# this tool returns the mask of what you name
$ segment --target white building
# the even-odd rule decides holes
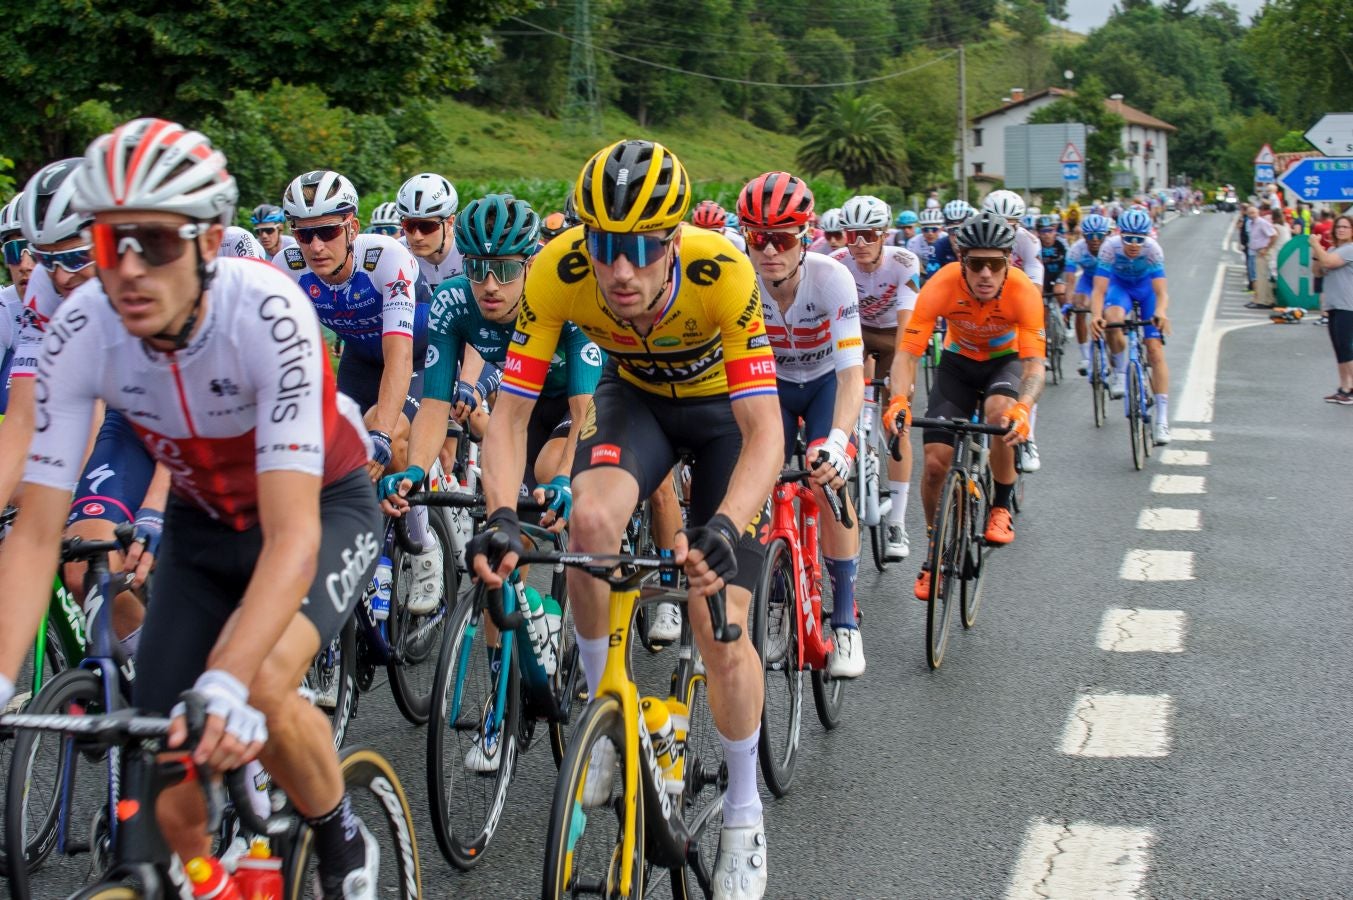
[[[1026,124],[1033,112],[1075,92],[1053,87],[1026,96],[1023,89],[1013,89],[1001,107],[974,117],[966,135],[966,157],[969,177],[982,181],[1004,177],[1005,153],[1005,127]],[[1178,130],[1174,126],[1123,103],[1123,95],[1115,94],[1104,101],[1106,108],[1125,119],[1120,142],[1123,152],[1116,164],[1128,167],[1134,178],[1133,190],[1161,190],[1169,185],[1168,144],[1169,134]]]

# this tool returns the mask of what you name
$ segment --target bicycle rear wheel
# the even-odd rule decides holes
[[[357,704],[356,668],[357,642],[355,617],[351,617],[336,638],[316,656],[303,681],[303,687],[315,694],[315,704],[330,718],[335,748],[341,748]]]
[[[550,813],[541,896],[547,900],[585,896],[619,898],[620,873],[628,866],[631,884],[630,898],[643,896],[645,845],[643,797],[625,798],[623,773],[627,753],[637,752],[638,742],[626,734],[625,718],[618,698],[603,695],[589,704],[576,727],[559,772]],[[602,740],[610,740],[616,750],[611,771],[599,775],[610,780],[610,798],[602,805],[584,808],[583,797],[593,748]],[[632,801],[635,811],[634,855],[630,858],[621,858],[625,830],[624,808]]]
[[[1093,341],[1091,346],[1090,381],[1094,410],[1095,427],[1100,427],[1105,423],[1108,395],[1108,389],[1104,379],[1107,363],[1102,345],[1099,341]]]
[[[1141,442],[1142,428],[1142,410],[1143,406],[1142,387],[1139,368],[1131,362],[1128,366],[1125,398],[1133,465],[1136,470],[1141,470],[1145,462],[1145,449]]]
[[[1045,335],[1048,364],[1048,376],[1051,383],[1055,385],[1061,382],[1061,357],[1063,350],[1064,327],[1059,313],[1055,312],[1052,307],[1045,304]]]
[[[931,588],[927,611],[927,662],[931,669],[939,669],[946,649],[953,609],[953,600],[962,569],[963,559],[963,495],[965,476],[952,470],[947,476],[941,496],[931,553]]]
[[[454,545],[440,510],[428,510],[428,532],[443,550],[442,579],[442,596],[435,610],[427,614],[414,614],[408,610],[408,598],[413,585],[412,558],[403,553],[394,562],[391,592],[394,600],[388,621],[389,641],[394,657],[387,668],[396,706],[411,724],[424,724],[428,720],[439,647],[448,614],[456,602],[458,581]]]
[[[803,674],[801,670],[796,615],[798,603],[792,558],[785,540],[777,537],[769,546],[760,581],[753,596],[752,639],[764,669],[765,699],[761,720],[761,731],[758,749],[762,774],[767,786],[776,797],[785,796],[792,783],[798,759],[798,746],[801,723]]]
[[[718,846],[722,823],[722,803],[727,784],[727,768],[723,758],[723,750],[708,703],[705,674],[693,672],[689,666],[684,669],[683,683],[678,685],[678,695],[684,698],[690,713],[690,721],[685,748],[685,779],[681,801],[682,817],[694,846],[695,863],[707,877],[712,874],[717,861]],[[671,870],[673,900],[703,900],[704,895],[689,865]]]

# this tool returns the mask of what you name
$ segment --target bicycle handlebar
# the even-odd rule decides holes
[[[848,529],[854,526],[854,522],[846,505],[847,487],[844,483],[839,489],[824,490],[823,493],[827,500],[835,519]],[[805,481],[815,474],[808,470],[786,470],[781,472],[778,481],[782,483],[799,482]],[[820,461],[826,454],[822,454],[819,457]]]
[[[1122,329],[1153,327],[1154,322],[1150,321],[1134,320],[1126,320],[1122,322],[1112,323],[1107,323],[1103,326],[1107,329],[1116,328]]]
[[[485,503],[482,495],[459,492],[421,491],[408,494],[404,499],[411,506],[420,505],[483,510]],[[423,545],[408,534],[407,516],[400,516],[394,520],[394,533],[397,543],[404,552],[414,555],[421,554],[424,550]],[[530,499],[523,498],[518,500],[517,507],[518,513],[544,513],[547,507]]]
[[[917,417],[912,419],[909,427],[917,427],[952,431],[958,434],[985,434],[1003,437],[1011,431],[1011,427],[972,422],[966,419],[934,418]],[[901,460],[901,431],[890,438],[889,446],[890,452],[895,460]]]

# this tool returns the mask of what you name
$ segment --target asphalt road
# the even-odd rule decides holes
[[[1212,421],[1176,423],[1176,429],[1204,429],[1211,440],[1176,440],[1174,465],[1157,452],[1141,473],[1131,467],[1126,424],[1117,416],[1094,428],[1088,387],[1074,376],[1046,390],[1037,423],[1043,470],[1031,476],[1014,546],[995,553],[978,627],[953,637],[942,670],[928,671],[924,651],[925,608],[910,596],[916,559],[878,573],[863,564],[859,584],[868,670],[848,691],[842,728],[826,734],[807,707],[797,781],[783,801],[765,795],[771,881],[767,897],[1336,897],[1353,895],[1353,742],[1348,741],[1349,595],[1353,565],[1339,537],[1349,523],[1350,410],[1320,401],[1336,382],[1326,331],[1304,324],[1237,329],[1222,340]],[[476,872],[459,874],[440,857],[426,816],[424,734],[399,717],[381,680],[362,702],[350,741],[375,745],[390,756],[415,804],[426,896],[516,898],[536,895],[554,770],[548,748],[538,742],[521,761],[498,835]],[[1168,348],[1178,408],[1195,343],[1221,266],[1226,266],[1216,307],[1218,327],[1264,320],[1245,308],[1239,256],[1221,247],[1232,216],[1204,215],[1176,220],[1163,228],[1175,331]],[[79,885],[84,861],[54,864],[37,876],[37,897],[62,896]],[[1138,528],[1143,509],[1182,509],[1195,531],[1149,531]],[[1158,613],[1169,621],[1168,651],[1121,652],[1139,638],[1149,643],[1161,635],[1132,623]],[[1137,610],[1123,628],[1101,649],[1100,628],[1110,609]],[[1156,476],[1202,494],[1153,494]],[[907,512],[914,544],[924,532],[918,501]]]

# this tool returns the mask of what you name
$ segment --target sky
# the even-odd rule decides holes
[[[1107,19],[1114,4],[1108,0],[1068,0],[1067,6],[1069,15],[1066,25],[1072,30],[1087,34],[1092,28],[1102,25]],[[1248,24],[1249,20],[1264,4],[1265,0],[1230,0],[1231,4],[1239,10],[1242,22]],[[1194,7],[1200,9],[1206,5],[1206,0],[1195,0]]]

